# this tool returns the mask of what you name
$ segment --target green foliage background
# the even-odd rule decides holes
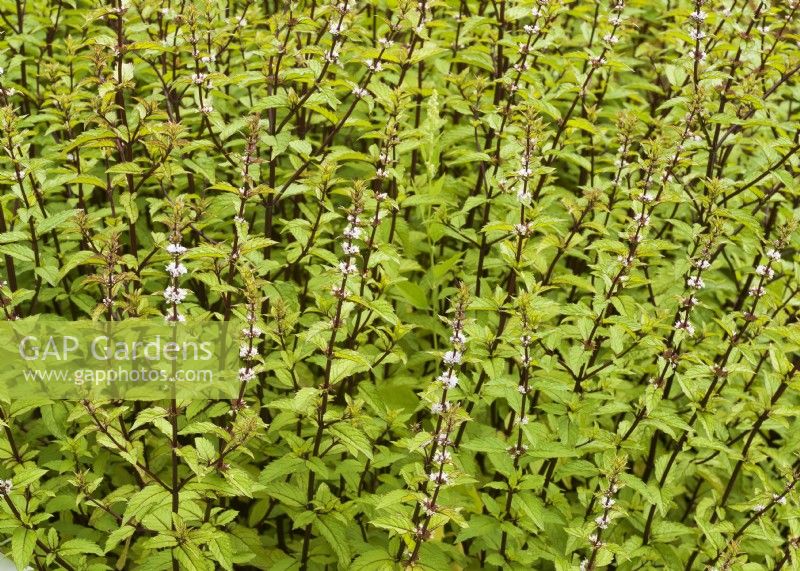
[[[47,314],[70,319],[125,319],[176,314],[162,294],[170,286],[188,290],[179,311],[189,320],[248,319],[255,353],[243,359],[242,399],[231,402],[93,402],[0,399],[0,531],[16,564],[41,569],[477,569],[777,569],[798,567],[798,356],[796,226],[798,203],[798,7],[795,2],[632,0],[627,4],[579,1],[259,2],[0,0],[0,245],[5,319]],[[188,273],[170,277],[165,266],[182,263]],[[176,255],[165,249],[180,242],[188,251]]]

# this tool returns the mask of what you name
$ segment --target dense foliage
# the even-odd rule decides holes
[[[0,251],[3,284],[0,304],[7,320],[47,314],[68,319],[244,320],[240,398],[229,401],[102,402],[0,399],[0,534],[19,569],[390,569],[408,566],[431,569],[776,569],[800,567],[798,386],[798,205],[799,5],[793,1],[726,0],[534,1],[441,0],[358,2],[0,0]]]

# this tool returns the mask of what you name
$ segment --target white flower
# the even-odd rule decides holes
[[[445,485],[449,483],[449,476],[446,472],[435,471],[429,474],[429,480],[439,485]]]
[[[465,344],[467,339],[464,334],[460,331],[454,331],[450,338],[450,342],[454,345],[461,345]]]
[[[200,73],[193,73],[191,77],[193,83],[198,84],[198,85],[203,83],[207,77],[206,74]]]
[[[513,446],[507,449],[507,451],[511,456],[513,458],[517,458],[521,456],[527,452],[528,446],[523,444],[519,446]]]
[[[753,511],[757,513],[761,513],[761,512],[765,511],[766,507],[765,506],[761,504],[758,504],[753,507]]]
[[[165,322],[185,322],[185,316],[181,313],[170,310],[165,316]]]
[[[351,275],[357,273],[357,269],[356,265],[350,262],[341,262],[338,267],[340,272],[344,275]]]
[[[205,104],[200,107],[199,106],[199,111],[203,114],[209,114],[214,111],[213,110],[213,106],[210,104]]]
[[[435,415],[441,414],[445,409],[445,407],[442,403],[436,402],[431,405],[431,413]]]
[[[766,252],[766,257],[771,260],[773,261],[777,261],[781,260],[781,253],[775,249],[771,249]]]
[[[255,346],[243,345],[240,348],[240,352],[239,354],[241,358],[249,359],[253,359],[254,357],[258,356],[258,350]]]
[[[633,264],[635,257],[629,254],[624,256],[619,254],[617,257],[618,262],[620,262],[622,266],[626,268],[630,268]]]
[[[756,274],[760,276],[764,276],[771,280],[774,276],[774,271],[771,267],[763,265],[759,265],[756,269]]]
[[[7,496],[12,491],[13,485],[11,480],[0,480],[0,496]]]
[[[448,365],[452,365],[460,363],[462,358],[462,353],[456,350],[452,350],[445,353],[443,357],[443,362]]]
[[[606,516],[604,515],[603,515],[596,517],[595,522],[600,529],[606,529],[610,523],[610,519]]]
[[[682,320],[678,319],[674,326],[676,330],[685,330],[689,336],[693,336],[695,332],[695,329],[688,319]]]
[[[528,416],[523,415],[516,420],[516,423],[523,426],[527,425],[529,423],[529,419]]]
[[[618,44],[619,38],[615,36],[610,33],[607,33],[603,38],[604,41],[612,45]]]
[[[682,300],[682,304],[687,307],[692,307],[696,306],[699,302],[698,298],[694,296],[690,296]]]
[[[458,378],[456,374],[452,371],[446,371],[437,377],[437,381],[441,383],[448,389],[452,389],[456,387],[458,383]]]
[[[433,461],[438,464],[441,464],[449,462],[451,458],[451,453],[446,450],[439,450],[434,454]]]
[[[435,439],[438,445],[443,446],[450,446],[452,443],[449,438],[447,432],[441,432],[436,435]]]
[[[756,286],[749,288],[748,292],[750,296],[757,297],[757,298],[761,297],[765,295],[766,291],[764,287],[754,287]]]
[[[523,237],[527,236],[532,232],[531,223],[517,223],[514,227],[514,233],[519,236]]]
[[[523,27],[523,29],[528,35],[538,34],[541,28],[537,25],[532,25],[528,24]]]
[[[338,36],[341,33],[342,29],[342,25],[340,22],[336,22],[331,24],[329,30],[330,34],[334,36]]]
[[[4,69],[1,65],[0,67],[0,76],[2,76],[4,72]]]
[[[382,71],[383,67],[382,63],[379,59],[376,63],[372,59],[368,59],[365,63],[370,71],[374,72],[378,72]]]
[[[165,299],[170,303],[176,305],[181,303],[185,298],[188,292],[188,290],[182,288],[178,288],[173,286],[168,286],[165,290],[163,294]]]
[[[379,44],[385,47],[391,47],[394,43],[393,41],[388,39],[389,38],[380,38],[378,41]]]
[[[704,288],[704,283],[701,277],[697,276],[690,276],[687,280],[687,286],[694,289],[700,289]]]
[[[521,167],[516,173],[520,178],[525,179],[529,178],[532,174],[532,170],[526,167]]]
[[[353,225],[348,225],[343,232],[343,236],[351,240],[354,240],[359,238],[361,234],[361,228]]]
[[[245,382],[252,380],[255,377],[255,373],[253,369],[248,367],[243,367],[239,369],[239,377],[240,381]]]
[[[326,52],[325,56],[325,60],[329,63],[337,63],[339,59],[340,55],[340,46],[336,44],[333,44],[330,51]]]
[[[531,195],[522,187],[517,193],[517,198],[520,203],[526,205],[531,202]]]
[[[186,274],[188,270],[182,263],[177,263],[173,261],[166,266],[166,270],[171,276],[176,278]]]
[[[352,93],[358,98],[362,98],[368,95],[368,91],[364,88],[362,88],[357,85],[353,87]]]
[[[621,17],[617,15],[614,15],[609,18],[609,23],[613,26],[617,27],[621,25],[622,21]]]
[[[773,499],[777,504],[784,505],[787,503],[787,499],[785,495],[773,494]]]
[[[342,245],[343,251],[345,254],[350,256],[358,254],[360,250],[359,247],[349,242],[347,242]]]
[[[247,338],[253,338],[260,337],[263,333],[261,329],[255,326],[247,327],[242,330],[242,335]]]
[[[609,508],[613,506],[616,503],[614,499],[608,496],[603,496],[601,499],[601,505],[605,508]]]
[[[605,57],[596,56],[592,56],[589,60],[590,65],[594,68],[598,68],[604,65],[607,61]]]
[[[582,559],[579,566],[579,571],[587,571],[589,568],[589,560],[587,559]]]
[[[650,221],[650,216],[644,212],[636,213],[632,219],[636,222],[641,226],[647,226]]]
[[[705,270],[711,267],[711,264],[709,260],[702,258],[693,262],[693,265],[697,268],[703,270]]]
[[[700,10],[696,11],[689,15],[691,19],[697,22],[702,22],[706,20],[707,16],[707,15],[704,11]]]
[[[697,41],[704,39],[706,35],[705,32],[697,30],[696,28],[692,28],[691,30],[690,28],[689,34],[692,40]]]
[[[421,499],[420,503],[424,512],[429,516],[431,516],[437,513],[438,506],[434,502],[431,498],[426,498],[422,500]]]

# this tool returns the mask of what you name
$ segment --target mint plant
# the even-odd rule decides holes
[[[797,263],[800,35],[796,0],[459,1],[207,2],[0,0],[0,305],[6,326],[42,319],[112,323],[150,319],[176,326],[222,322],[234,323],[239,341],[233,398],[144,400],[52,399],[33,387],[25,400],[0,393],[0,549],[21,569],[356,569],[792,569],[800,566],[800,444],[793,428],[800,406],[800,283]]]

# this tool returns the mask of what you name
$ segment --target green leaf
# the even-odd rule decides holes
[[[92,554],[100,556],[104,555],[106,553],[95,543],[85,539],[76,538],[68,540],[61,544],[58,550],[61,555],[71,556],[72,555],[79,555]]]
[[[592,134],[597,134],[598,131],[594,124],[585,119],[576,117],[571,119],[567,122],[567,125],[573,127],[586,131]]]
[[[395,561],[393,556],[381,549],[374,549],[368,551],[357,557],[349,568],[352,571],[392,571],[395,567]]]
[[[18,260],[26,262],[34,262],[34,256],[32,248],[27,246],[23,246],[19,244],[2,244],[0,247],[0,254],[6,254]]]
[[[286,475],[294,473],[299,468],[305,465],[304,460],[295,456],[284,456],[269,463],[262,471],[259,477],[259,483],[266,484]]]
[[[154,484],[150,484],[132,496],[128,502],[124,512],[122,522],[126,523],[134,519],[141,521],[141,518],[155,508],[171,501],[171,494],[159,485]]]
[[[133,162],[124,162],[112,166],[106,169],[106,172],[110,174],[140,174],[145,171],[142,168],[142,167]]]
[[[169,414],[167,410],[158,406],[152,406],[140,412],[137,416],[136,420],[130,429],[132,431],[144,425],[152,422],[157,419],[166,418]]]
[[[121,542],[126,540],[134,534],[135,528],[129,525],[123,525],[123,526],[111,532],[106,540],[105,549],[106,553],[112,550]]]
[[[47,470],[29,464],[28,467],[16,472],[13,479],[14,486],[22,489],[32,484],[40,482],[43,476],[47,474]]]
[[[63,279],[70,271],[96,257],[92,251],[81,251],[70,255],[63,265],[61,267],[59,273],[59,279]]]
[[[120,203],[127,215],[130,223],[135,224],[139,215],[139,211],[136,202],[136,195],[128,192],[120,194]]]
[[[372,460],[372,446],[365,434],[353,426],[343,422],[334,424],[328,431],[334,437],[339,439],[351,455],[356,456],[360,453]]]
[[[322,537],[325,539],[336,555],[339,561],[339,565],[343,568],[349,567],[351,559],[351,552],[346,535],[346,528],[344,524],[333,516],[322,515],[315,521],[314,526]]]
[[[25,569],[32,561],[33,555],[37,542],[37,537],[36,532],[24,527],[19,527],[12,533],[11,548],[12,557],[17,569]]]
[[[264,489],[267,494],[271,497],[290,507],[301,508],[305,506],[306,502],[306,498],[305,491],[294,485],[283,482],[271,482],[266,484]]]
[[[43,220],[38,223],[37,227],[40,234],[45,234],[56,228],[63,226],[68,221],[73,220],[78,212],[77,208],[76,209],[66,210],[48,216]]]

